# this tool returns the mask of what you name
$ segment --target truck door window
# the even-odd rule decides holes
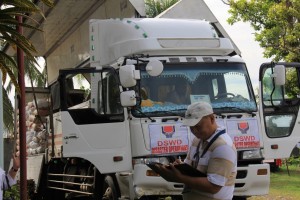
[[[286,68],[286,82],[285,86],[279,86],[275,85],[273,81],[272,74],[273,73],[271,68],[266,69],[264,73],[262,81],[263,87],[263,101],[264,105],[268,106],[273,105],[278,105],[276,106],[288,104],[294,105],[292,104],[298,103],[300,91],[299,82],[299,73],[295,67],[289,67],[291,68]]]
[[[55,111],[59,110],[61,104],[60,99],[60,86],[59,82],[54,83],[50,88],[51,96],[52,105],[52,109]]]
[[[273,81],[272,76],[272,70],[273,69],[269,68],[265,71],[262,82],[263,86],[263,101],[264,105],[268,106],[273,105],[280,105],[281,101],[282,103],[283,98],[282,91],[281,93],[282,86],[276,86]]]
[[[101,103],[100,101],[101,109],[104,113],[105,114],[119,114],[123,113],[123,108],[120,101],[120,90],[118,80],[115,74],[113,73],[108,72],[104,72],[103,74],[102,89],[100,96],[102,96],[101,100],[104,101]]]
[[[84,105],[79,105],[86,101],[88,96],[90,85],[90,84],[87,80],[83,74],[75,74],[77,75],[67,78],[65,82],[66,84],[67,103],[67,104],[69,108],[75,106],[79,107],[82,106],[86,106]]]
[[[289,136],[291,133],[293,125],[295,121],[295,116],[293,115],[276,115],[274,116],[267,116],[265,117],[266,123],[267,134],[270,138],[283,137]]]
[[[86,73],[78,73],[74,75],[68,75],[64,82],[65,84],[65,103],[68,111],[76,124],[85,124],[106,123],[124,121],[123,108],[120,103],[120,91],[118,79],[117,75],[114,70],[106,69],[105,70]]]
[[[264,112],[264,116],[266,132],[267,136],[271,138],[284,137],[289,136],[292,132],[296,119],[297,114],[299,109],[299,92],[300,94],[299,85],[299,73],[298,68],[294,67],[286,67],[286,82],[284,86],[276,86],[272,76],[273,72],[272,68],[270,67],[263,72],[262,81],[262,98]],[[276,114],[274,116],[274,110],[276,110]]]

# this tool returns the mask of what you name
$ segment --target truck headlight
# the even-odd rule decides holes
[[[242,154],[242,159],[261,159],[263,158],[262,153],[260,149],[256,149],[258,150],[253,150],[243,151]]]
[[[167,165],[169,164],[169,161],[167,157],[155,157],[153,158],[144,158],[134,159],[133,162],[134,166],[136,164],[147,164],[151,162],[156,162]]]

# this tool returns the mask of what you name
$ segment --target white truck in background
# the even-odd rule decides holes
[[[179,157],[184,158],[193,136],[188,128],[182,125],[183,116],[188,105],[196,101],[206,101],[212,104],[219,125],[225,127],[235,143],[238,151],[238,170],[234,195],[240,198],[250,196],[267,194],[269,189],[270,175],[269,165],[263,163],[263,153],[277,150],[265,148],[262,138],[271,139],[263,134],[265,129],[264,120],[260,120],[258,111],[249,75],[244,61],[234,53],[234,49],[229,39],[220,37],[208,22],[201,20],[165,19],[132,19],[90,20],[90,59],[85,68],[60,70],[58,80],[50,85],[51,112],[48,118],[49,128],[48,148],[45,154],[40,154],[41,161],[38,165],[36,199],[62,199],[82,196],[86,199],[159,199],[169,197],[173,199],[181,199],[182,184],[167,182],[145,165],[151,160],[167,164]],[[30,164],[37,156],[31,156],[27,162],[30,169]],[[177,92],[180,98],[176,99],[172,95]],[[291,136],[298,134],[294,132]],[[283,112],[282,116],[287,117]]]

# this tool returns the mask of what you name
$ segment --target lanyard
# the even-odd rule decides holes
[[[225,129],[220,131],[210,140],[210,141],[203,151],[200,157],[199,155],[199,151],[201,140],[199,142],[197,146],[197,152],[195,153],[193,159],[194,157],[195,161],[193,165],[194,169],[195,167],[196,169],[199,162],[200,158],[202,158],[209,148],[217,138],[221,135],[225,133]]]

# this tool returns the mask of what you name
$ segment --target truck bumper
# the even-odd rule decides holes
[[[163,179],[162,177],[158,176],[149,176],[149,172],[151,169],[145,165],[135,165],[134,168],[133,179],[135,191],[137,197],[145,196],[160,195],[181,195],[182,190],[184,185],[180,183],[169,182]]]
[[[132,180],[134,187],[133,191],[135,198],[139,198],[143,196],[153,196],[157,195],[180,196],[183,188],[183,184],[171,182],[168,182],[159,176],[151,176],[147,175],[147,170],[152,170],[146,166],[142,164],[134,165],[134,171],[132,174]],[[264,195],[268,194],[269,190],[270,180],[270,169],[268,164],[255,164],[242,167],[238,167],[237,179],[235,185],[234,196],[251,196]]]
[[[264,195],[268,194],[269,190],[270,180],[270,169],[269,164],[253,164],[243,167],[238,167],[238,171],[236,180],[235,185],[234,196],[249,196]]]

